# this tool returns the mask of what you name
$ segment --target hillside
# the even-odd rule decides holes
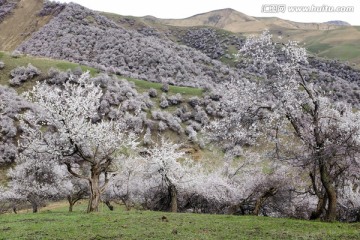
[[[3,21],[0,21],[0,49],[3,51],[9,51],[13,50],[33,33],[39,30],[43,26],[47,24],[51,18],[51,16],[39,16],[38,14],[43,7],[43,0],[20,0],[15,7],[11,12],[11,13],[6,15]]]
[[[101,14],[76,4],[61,5],[53,4],[47,4],[43,7],[51,18],[50,22],[33,34],[16,49],[32,55],[64,60],[91,67],[109,73],[117,74],[132,79],[139,79],[173,85],[200,87],[209,90],[216,89],[217,85],[233,79],[252,78],[260,73],[251,66],[244,66],[233,58],[232,54],[237,52],[243,44],[244,37],[228,31],[206,27],[193,27],[189,28],[168,26],[158,23],[154,17],[139,18],[127,17],[111,14]],[[340,62],[311,58],[310,65],[304,68],[304,77],[320,85],[326,94],[335,100],[343,100],[358,106],[360,102],[360,76],[359,72]],[[318,51],[321,40],[335,45],[337,41],[329,42],[331,39],[340,38],[342,31],[347,31],[351,28],[339,28],[339,29],[323,31],[323,37],[317,41],[309,41],[312,51]],[[252,22],[262,22],[258,19],[248,17],[231,9],[217,11],[233,21]],[[207,114],[217,114],[218,104],[210,102],[215,106],[208,107],[209,101],[205,106]],[[160,85],[155,87],[149,83],[133,80],[145,87],[141,92],[147,91],[150,86],[160,90]],[[6,69],[9,73],[11,65],[7,61],[15,62],[19,61],[6,57]],[[357,36],[348,32],[349,42],[357,40]],[[301,36],[303,30],[294,30],[293,35],[288,37]],[[178,114],[185,115],[188,110],[178,110]],[[332,48],[325,48],[320,50],[330,53]],[[227,25],[219,19],[218,24]],[[62,9],[54,14],[54,9]],[[4,76],[2,81],[6,81],[8,76]],[[355,52],[354,59],[359,56]],[[201,18],[203,14],[195,16]],[[15,18],[9,18],[9,22]]]
[[[297,38],[307,42],[308,49],[323,57],[330,55],[338,57],[342,60],[351,59],[358,62],[360,56],[357,51],[358,45],[353,43],[360,40],[360,30],[354,27],[320,31],[306,30],[314,25],[308,24],[295,23],[275,18],[269,18],[263,19],[250,17],[230,9],[226,9],[197,15],[186,20],[189,21],[194,18],[199,24],[207,18],[208,23],[218,27],[180,27],[165,25],[159,22],[160,20],[150,16],[143,18],[126,17],[113,14],[95,12],[76,4],[70,4],[66,5],[47,2],[42,8],[37,0],[36,15],[45,16],[50,21],[37,31],[33,29],[34,33],[30,36],[16,48],[20,51],[31,55],[64,60],[91,67],[105,72],[117,74],[127,78],[147,80],[152,82],[167,83],[171,85],[200,87],[210,90],[218,88],[216,86],[232,79],[255,78],[259,74],[257,70],[250,66],[244,66],[232,56],[242,47],[244,36],[223,30],[228,24],[240,22],[246,24],[251,22],[271,25],[273,34],[282,36],[285,40]],[[338,61],[311,58],[310,65],[305,67],[304,72],[306,78],[320,85],[326,94],[335,100],[343,100],[358,106],[360,102],[360,75],[358,71]],[[20,1],[0,26],[16,25],[16,16],[26,11],[36,11],[25,4],[30,2]],[[11,64],[5,63],[6,70],[10,71]],[[8,76],[4,76],[2,81],[6,81]],[[283,30],[275,30],[279,26]],[[15,62],[10,57],[6,59]],[[143,84],[144,87],[152,84]]]
[[[331,59],[335,58],[344,61],[348,61],[356,67],[360,68],[359,48],[360,30],[357,26],[349,26],[345,24],[321,23],[299,23],[272,17],[266,18],[252,17],[236,11],[232,9],[223,9],[206,13],[196,15],[185,19],[160,19],[151,16],[147,16],[140,18],[128,16],[121,16],[109,13],[100,13],[108,18],[113,20],[117,25],[130,31],[134,30],[147,36],[153,36],[194,47],[194,44],[189,44],[185,38],[189,31],[195,28],[210,28],[216,31],[222,30],[217,35],[225,33],[232,36],[232,40],[224,47],[214,49],[208,56],[222,60],[223,62],[232,64],[231,59],[222,56],[236,52],[239,34],[245,34],[259,33],[267,28],[274,34],[280,36],[285,40],[289,39],[298,41],[302,44],[312,53],[321,57]],[[10,13],[6,15],[3,22],[0,21],[0,50],[8,51],[13,50],[21,43],[30,37],[32,33],[37,32],[40,28],[48,23],[60,11],[54,6],[47,6],[46,14],[39,15],[42,5],[42,0],[21,0],[18,4]],[[220,43],[224,40],[228,42],[228,38],[219,37]],[[49,9],[57,9],[52,12]],[[11,26],[18,26],[15,28]]]
[[[205,26],[229,31],[234,33],[253,34],[261,33],[264,29],[268,29],[276,35],[280,36],[284,39],[289,39],[298,41],[308,49],[312,53],[321,57],[325,57],[331,59],[335,58],[344,61],[349,61],[359,68],[360,66],[359,50],[360,42],[360,32],[358,27],[347,24],[334,24],[334,22],[322,23],[303,23],[290,21],[274,17],[252,17],[236,11],[232,9],[223,9],[200,14],[184,19],[171,19],[141,18],[143,22],[163,24],[169,26],[188,27],[186,28]]]
[[[16,48],[22,52],[37,56],[42,56],[71,61],[130,77],[156,82],[167,82],[171,84],[186,86],[205,87],[214,83],[228,80],[232,78],[239,78],[239,72],[224,65],[191,48],[179,45],[166,39],[162,39],[152,36],[145,36],[134,31],[125,29],[100,14],[75,4],[69,4],[59,15],[55,17],[45,26]]]
[[[137,131],[141,131],[149,129],[153,136],[153,142],[158,140],[157,133],[163,133],[174,141],[183,143],[184,148],[195,160],[208,160],[219,154],[209,149],[201,149],[198,145],[197,132],[201,130],[201,126],[217,115],[219,111],[219,101],[210,93],[198,88],[174,86],[170,85],[166,91],[162,90],[164,84],[145,81],[140,79],[128,78],[101,73],[96,69],[70,62],[45,58],[27,56],[23,56],[15,58],[6,53],[0,52],[0,61],[5,62],[5,68],[0,70],[0,98],[10,95],[12,97],[5,97],[11,102],[21,102],[15,95],[17,91],[19,94],[32,88],[37,81],[46,80],[53,83],[59,83],[68,79],[70,73],[90,71],[95,81],[101,80],[104,87],[108,88],[108,102],[102,110],[104,115],[110,116],[115,119],[119,112],[119,108],[120,104],[131,109],[136,108],[140,111],[136,116],[128,115],[129,119],[128,123]],[[10,126],[11,131],[7,129],[1,139],[2,145],[0,148],[0,164],[5,166],[12,162],[15,156],[17,136],[7,133],[7,131],[12,132],[17,130]],[[10,84],[10,75],[13,69],[21,67],[26,67],[29,63],[36,68],[40,70],[40,75],[14,86]],[[18,108],[14,107],[9,110],[10,114],[6,121],[0,122],[0,130],[10,124],[11,126],[16,125],[16,118],[13,113]],[[0,175],[0,182],[4,181],[6,177],[5,175]],[[16,91],[7,91],[5,85],[11,89]]]

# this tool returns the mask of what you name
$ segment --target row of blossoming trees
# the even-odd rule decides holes
[[[60,84],[39,83],[23,96],[34,105],[23,109],[23,113],[17,116],[22,131],[17,148],[16,166],[9,171],[10,181],[7,188],[1,189],[1,199],[14,202],[24,199],[31,203],[35,212],[44,199],[68,198],[71,210],[75,202],[84,197],[89,198],[88,212],[97,211],[101,200],[110,205],[109,200],[120,200],[128,207],[137,204],[149,209],[179,211],[188,210],[206,212],[285,216],[316,219],[321,218],[331,221],[336,219],[357,220],[360,206],[358,190],[359,113],[344,103],[333,102],[321,95],[321,89],[317,88],[302,75],[300,67],[307,64],[306,52],[295,43],[277,44],[273,42],[269,33],[265,31],[259,38],[249,37],[239,55],[243,60],[259,69],[261,74],[256,81],[235,79],[218,87],[223,94],[221,102],[222,117],[211,122],[204,130],[207,139],[221,144],[225,152],[224,161],[219,160],[210,165],[205,162],[194,162],[179,150],[179,146],[161,137],[159,141],[146,149],[141,149],[138,139],[139,133],[129,129],[126,119],[120,115],[114,120],[101,113],[101,99],[104,93],[100,85],[91,81],[88,73],[73,77]],[[9,103],[2,100],[0,110],[3,114]]]

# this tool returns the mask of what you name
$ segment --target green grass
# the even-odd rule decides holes
[[[360,54],[360,48],[359,46],[344,44],[343,45],[335,46],[330,49],[327,50],[320,54],[319,55],[323,57],[336,58],[336,59],[345,60],[351,60],[357,58],[359,58]]]
[[[203,90],[199,88],[186,87],[182,87],[169,85],[169,94],[174,94],[178,93],[182,94],[183,97],[200,96],[203,94]],[[147,91],[151,88],[158,90],[159,95],[161,90],[162,84],[160,83],[150,82],[148,81],[130,78],[124,78],[127,80],[135,83],[136,86],[138,91],[141,92]]]
[[[56,68],[60,70],[65,71],[69,69],[72,70],[79,67],[84,71],[90,71],[91,75],[95,75],[98,71],[97,69],[73,63],[60,60],[55,60],[47,58],[35,57],[25,55],[18,58],[11,57],[9,53],[4,52],[0,52],[0,61],[3,61],[5,64],[5,68],[0,71],[0,85],[8,85],[8,81],[10,77],[11,70],[17,67],[22,66],[27,66],[29,62],[34,66],[38,68],[45,75],[51,67]],[[32,83],[38,79],[36,77],[33,81],[29,81],[19,88],[18,89],[20,93],[30,88],[34,84]]]
[[[68,213],[64,207],[45,211],[36,214],[28,213],[2,215],[0,221],[0,239],[117,239],[338,239],[360,239],[360,223],[349,224],[343,223],[328,223],[265,217],[218,215],[144,211],[136,210],[126,211],[118,206],[113,213],[102,207],[99,213],[86,214],[83,209],[85,204],[80,207],[76,207],[73,213]],[[161,219],[166,216],[165,222]]]
[[[310,53],[318,54],[332,47],[332,46],[328,44],[318,43],[314,43],[310,45],[309,45],[306,47],[308,51],[312,52]]]
[[[76,63],[67,62],[67,61],[58,60],[50,59],[51,58],[36,57],[24,55],[18,58],[15,58],[11,57],[9,53],[4,52],[0,52],[0,60],[4,62],[5,63],[7,68],[14,68],[18,66],[25,66],[29,63],[30,63],[35,66],[41,70],[45,72],[52,67],[57,68],[64,71],[70,69],[72,70],[78,67],[80,67],[84,70],[88,70],[93,74],[97,73],[98,71],[97,69],[85,66],[80,65]]]

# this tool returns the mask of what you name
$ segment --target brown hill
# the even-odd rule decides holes
[[[256,32],[261,31],[267,28],[290,29],[315,30],[327,30],[339,28],[339,26],[331,24],[321,23],[302,23],[294,22],[273,17],[268,18],[252,17],[232,9],[222,9],[196,15],[188,18],[182,19],[157,19],[160,23],[173,26],[191,27],[198,26],[209,26],[218,28],[226,30],[233,32]]]
[[[4,20],[0,25],[0,49],[4,51],[11,51],[15,49],[18,45],[26,39],[34,32],[38,30],[47,23],[51,18],[51,16],[40,17],[36,15],[43,8],[43,0],[20,0],[16,7],[10,14],[6,16]]]

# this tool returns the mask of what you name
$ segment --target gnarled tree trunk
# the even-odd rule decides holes
[[[262,195],[256,200],[255,207],[253,212],[253,216],[254,215],[258,216],[260,212],[260,210],[267,199],[275,195],[277,191],[277,188],[273,187],[271,187]]]
[[[312,185],[313,190],[315,194],[318,198],[318,201],[316,210],[312,212],[310,216],[310,220],[314,220],[319,219],[325,210],[326,209],[327,201],[327,195],[325,190],[324,192],[324,188],[321,183],[320,188],[317,183],[317,181],[316,174],[317,176],[316,166],[313,170],[313,172],[310,172],[309,175],[311,179]]]
[[[100,182],[100,172],[99,174],[96,170],[92,169],[91,178],[90,180],[89,178],[90,193],[89,202],[87,210],[88,214],[90,212],[96,212],[99,210],[98,207],[100,203],[101,197],[101,190],[99,180]]]
[[[319,168],[320,170],[320,178],[326,192],[328,200],[328,206],[326,212],[326,220],[329,221],[335,221],[336,219],[337,200],[337,196],[335,188],[331,182],[330,175],[327,168],[326,163],[322,161]]]

